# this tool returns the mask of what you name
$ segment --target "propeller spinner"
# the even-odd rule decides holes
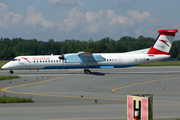
[[[59,58],[59,59],[64,60],[64,55],[60,55]]]

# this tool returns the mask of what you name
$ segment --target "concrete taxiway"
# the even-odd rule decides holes
[[[21,71],[16,69],[14,74],[22,77],[18,79],[0,81],[0,89],[2,89],[1,95],[5,94],[11,96],[28,97],[32,97],[35,103],[30,103],[0,104],[0,118],[4,120],[51,120],[101,120],[99,119],[108,120],[113,120],[126,119],[127,113],[127,107],[126,103],[127,95],[140,94],[153,94],[153,115],[155,119],[162,118],[175,118],[180,117],[179,113],[180,109],[180,67],[170,66],[172,67],[135,67],[119,69],[91,69],[92,73],[91,75],[87,75],[83,73],[83,70],[42,70],[38,71],[34,70],[25,70]],[[7,70],[1,70],[0,75],[9,75]],[[94,101],[97,100],[97,103]]]

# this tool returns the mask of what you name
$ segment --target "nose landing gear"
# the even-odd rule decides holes
[[[11,70],[10,69],[9,73],[12,74],[15,72]]]

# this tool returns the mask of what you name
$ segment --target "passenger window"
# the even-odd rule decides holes
[[[47,63],[47,60],[46,61]]]
[[[35,64],[35,61],[34,62]]]
[[[53,60],[50,61],[53,62]]]
[[[110,60],[111,62],[111,59]]]
[[[58,61],[61,62],[61,60]]]
[[[40,61],[41,63],[41,60]]]
[[[50,62],[50,61],[51,60],[47,61]]]

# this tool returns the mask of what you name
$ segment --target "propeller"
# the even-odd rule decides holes
[[[60,56],[59,55],[59,59],[64,60],[65,60],[63,53],[63,51]],[[64,50],[60,50],[62,51]]]

